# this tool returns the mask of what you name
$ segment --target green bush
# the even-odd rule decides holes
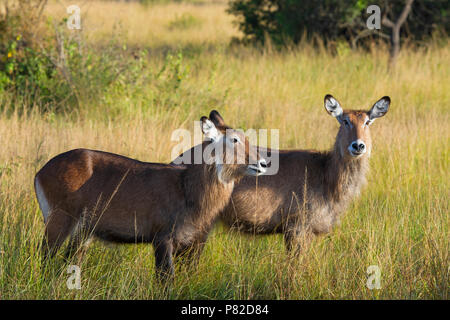
[[[239,28],[244,34],[243,42],[264,43],[268,38],[274,43],[280,45],[293,42],[298,43],[305,36],[310,39],[317,35],[326,42],[338,39],[352,40],[363,31],[367,30],[366,23],[368,16],[365,9],[370,5],[375,4],[380,6],[382,14],[387,13],[391,20],[395,20],[400,14],[406,1],[398,0],[326,0],[320,1],[298,0],[231,0],[228,12],[238,17]],[[438,29],[450,32],[448,0],[416,0],[413,4],[412,10],[402,30],[402,34],[413,40],[419,41],[428,38]],[[390,30],[382,25],[381,34],[389,34]],[[373,33],[372,37],[367,38],[378,37],[380,34]]]
[[[120,87],[132,86],[143,77],[142,72],[146,59],[145,50],[131,55],[127,48],[112,40],[105,48],[93,48],[86,44],[79,31],[67,29],[65,20],[55,24],[41,15],[30,25],[35,27],[40,26],[36,32],[31,31],[29,22],[31,17],[38,16],[35,11],[38,6],[20,6],[13,10],[9,10],[8,16],[0,17],[0,92],[8,93],[13,102],[8,105],[18,107],[25,101],[27,105],[38,106],[43,110],[62,111],[69,111],[88,101],[95,101],[100,98],[110,90],[116,90]],[[35,5],[41,1],[34,0]],[[30,1],[22,1],[27,5]]]
[[[24,105],[37,106],[43,111],[58,112],[76,111],[83,107],[96,108],[95,112],[120,112],[117,100],[121,96],[129,97],[138,96],[147,101],[149,107],[160,105],[168,107],[179,105],[180,88],[183,81],[189,74],[189,67],[184,62],[181,52],[175,55],[169,53],[162,65],[152,69],[148,64],[148,55],[146,50],[130,49],[114,38],[108,43],[101,45],[90,45],[84,40],[81,31],[68,29],[65,20],[56,23],[40,15],[40,21],[33,22],[40,27],[36,32],[29,32],[27,22],[30,15],[35,15],[34,11],[12,10],[9,15],[0,18],[0,53],[0,92],[3,92],[0,107],[16,110]],[[190,26],[199,22],[193,16],[182,16],[174,20],[173,27]]]
[[[35,0],[33,1],[18,1],[18,6],[14,7],[7,7],[3,16],[0,16],[0,92],[12,90],[21,95],[34,99],[36,94],[43,96],[50,94],[48,84],[55,74],[51,67],[51,61],[37,51],[43,40],[38,35],[36,31],[39,27],[42,17],[42,12],[44,1]]]

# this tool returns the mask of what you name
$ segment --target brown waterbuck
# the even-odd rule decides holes
[[[326,95],[324,101],[326,111],[338,120],[340,126],[333,149],[325,152],[309,150],[274,150],[259,148],[259,152],[279,153],[279,169],[276,175],[265,175],[257,178],[245,177],[235,186],[231,200],[219,216],[228,225],[243,232],[257,234],[284,233],[287,250],[294,248],[297,254],[302,244],[306,244],[316,235],[330,232],[333,226],[339,222],[339,218],[349,204],[358,194],[365,181],[372,144],[369,127],[374,120],[385,115],[390,105],[390,98],[386,96],[377,101],[369,111],[355,110],[343,110],[339,102],[330,95]],[[219,114],[214,110],[209,117],[217,126],[224,122]],[[197,146],[185,152],[192,152]]]
[[[172,256],[183,253],[192,246],[202,246],[215,219],[230,199],[234,184],[245,175],[257,176],[265,172],[265,160],[260,158],[255,147],[250,146],[247,139],[242,132],[229,128],[224,124],[216,125],[207,118],[202,116],[200,124],[211,153],[204,153],[205,160],[202,164],[181,168],[167,164],[142,162],[119,155],[98,151],[83,149],[77,149],[60,154],[52,159],[36,174],[34,183],[36,194],[45,222],[45,234],[42,245],[44,257],[53,256],[67,237],[71,235],[66,254],[68,258],[92,236],[106,241],[122,243],[152,243],[154,247],[157,275],[163,278],[173,274]],[[239,153],[243,160],[238,161]]]

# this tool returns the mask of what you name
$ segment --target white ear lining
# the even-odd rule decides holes
[[[337,100],[332,97],[330,97],[325,100],[325,107],[326,109],[332,116],[337,118],[341,116],[343,112],[343,111],[340,105]]]
[[[369,119],[372,121],[377,118],[384,116],[387,112],[389,108],[390,102],[389,100],[383,98],[376,102],[372,108],[369,113]]]
[[[217,141],[220,137],[222,134],[218,131],[213,122],[208,119],[207,119],[203,122],[202,123],[202,130],[206,138],[207,138],[213,141]]]

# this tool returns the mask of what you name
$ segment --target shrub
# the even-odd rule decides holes
[[[46,21],[42,14],[43,5],[45,1],[34,0],[26,1],[19,0],[19,6],[8,8],[8,14],[0,18],[0,91],[9,92],[16,103],[7,104],[15,107],[26,101],[26,105],[39,106],[44,110],[61,111],[71,110],[78,107],[85,102],[95,100],[102,97],[109,89],[116,89],[121,86],[131,86],[141,77],[141,72],[143,68],[145,52],[139,52],[132,57],[128,50],[113,40],[104,48],[93,48],[86,44],[80,31],[67,29],[65,20],[55,23],[50,20]]]
[[[244,34],[243,42],[262,43],[269,39],[276,44],[281,45],[291,42],[298,43],[305,36],[312,39],[316,34],[326,42],[333,41],[340,38],[349,41],[357,36],[363,31],[367,30],[365,21],[369,17],[365,9],[372,4],[379,5],[382,13],[392,17],[398,17],[406,1],[398,0],[329,0],[319,1],[297,0],[231,0],[228,12],[238,17],[238,24],[240,29]],[[402,30],[402,34],[416,41],[423,40],[431,36],[434,31],[440,29],[449,32],[450,26],[448,19],[450,13],[447,0],[416,0],[413,4],[412,11]],[[374,32],[368,39],[391,33],[386,27],[382,26],[381,33]]]
[[[51,66],[51,61],[43,55],[39,53],[39,48],[42,43],[42,33],[40,33],[42,25],[42,12],[46,1],[36,0],[31,1],[16,1],[15,6],[5,3],[4,13],[0,18],[0,91],[11,89],[20,94],[34,98],[36,94],[44,96],[48,95],[50,90],[47,85],[51,78],[55,77],[55,73]]]

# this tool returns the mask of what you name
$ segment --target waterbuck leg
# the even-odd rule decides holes
[[[46,224],[44,237],[43,239],[41,248],[43,256],[43,260],[53,257],[56,253],[61,245],[71,232],[76,222],[75,218],[63,210],[59,209],[54,209],[49,216],[49,219]]]
[[[83,258],[86,252],[91,239],[88,236],[87,232],[85,232],[85,234],[77,232],[77,233],[72,235],[69,241],[69,243],[65,253],[65,257],[66,261],[69,261],[76,253],[77,257],[77,260],[80,262]]]
[[[297,256],[303,251],[307,249],[313,238],[313,233],[308,230],[305,230],[302,228],[298,229],[294,229],[288,230],[284,233],[285,244],[287,251],[295,256]]]
[[[69,241],[69,243],[65,253],[65,257],[66,261],[70,260],[76,253],[79,263],[81,261],[87,249],[87,247],[90,242],[90,238],[91,234],[90,230],[89,225],[86,218],[86,212],[82,212],[81,216],[73,231]]]
[[[164,282],[172,278],[174,274],[174,269],[172,256],[173,252],[173,248],[172,241],[166,238],[161,240],[155,241],[154,245],[155,251],[155,256],[156,274],[159,281]]]
[[[207,234],[196,240],[190,245],[181,247],[176,250],[175,257],[178,258],[182,258],[183,260],[188,266],[197,267],[203,250],[207,240]]]

